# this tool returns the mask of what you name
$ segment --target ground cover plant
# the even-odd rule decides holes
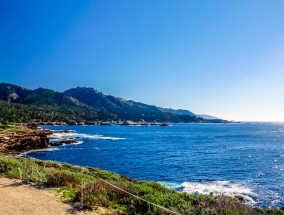
[[[23,182],[32,184],[33,186],[50,187],[56,189],[64,201],[71,203],[74,207],[82,209],[93,210],[99,207],[107,208],[112,210],[112,214],[171,214],[171,213],[132,196],[112,186],[97,178],[97,176],[124,190],[140,197],[146,200],[162,206],[171,210],[179,214],[190,214],[211,215],[215,214],[230,215],[253,214],[275,214],[284,215],[284,210],[275,210],[256,209],[250,208],[239,202],[237,199],[225,196],[203,195],[192,195],[168,189],[160,184],[155,182],[143,181],[136,181],[126,177],[107,171],[96,168],[85,167],[87,171],[83,168],[70,165],[71,164],[46,161],[42,161],[34,159],[26,159],[22,157],[17,157],[5,155],[0,155],[0,177],[14,178],[23,180]]]

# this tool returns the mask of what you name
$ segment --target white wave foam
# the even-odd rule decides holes
[[[185,182],[180,184],[172,183],[161,183],[163,184],[171,189],[173,189],[192,194],[207,194],[220,195],[224,195],[233,197],[237,197],[239,196],[243,198],[246,204],[251,205],[257,204],[256,203],[252,197],[257,195],[250,189],[240,184],[235,183],[228,181],[215,181],[211,182]]]
[[[21,157],[33,152],[43,152],[54,151],[61,150],[59,148],[55,147],[47,147],[49,148],[40,149],[32,150],[25,152],[22,153],[17,156],[20,156]]]
[[[111,137],[109,137],[101,135],[94,135],[82,134],[78,134],[83,136],[82,137],[82,138],[93,139],[109,140],[123,140],[126,138]]]
[[[48,136],[50,137],[48,138],[55,139],[70,138],[81,137],[81,135],[77,133],[67,133],[63,132],[65,133],[54,133]]]
[[[274,166],[273,169],[277,169],[281,171],[284,171],[284,164],[283,166],[279,165],[281,166]]]
[[[81,133],[70,132],[70,133],[61,132],[59,133],[54,133],[50,135],[49,134],[49,138],[54,139],[71,138],[82,138],[89,139],[106,140],[124,140],[125,138],[114,137],[110,137],[101,135],[92,135]]]

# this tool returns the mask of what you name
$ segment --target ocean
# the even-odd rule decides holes
[[[254,207],[275,208],[284,206],[284,123],[237,123],[235,124],[173,124],[167,127],[155,126],[48,126],[43,128],[54,130],[72,130],[72,133],[55,134],[52,138],[72,138],[80,137],[79,142],[75,144],[65,145],[28,153],[29,156],[44,160],[52,160],[71,163],[72,164],[96,167],[111,171],[139,180],[153,180],[178,191],[199,194],[221,194],[242,197],[248,205]]]

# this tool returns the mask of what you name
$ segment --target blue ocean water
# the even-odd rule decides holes
[[[51,148],[47,150],[29,153],[30,156],[40,159],[62,161],[78,165],[85,165],[109,170],[139,180],[154,180],[174,189],[181,191],[193,193],[212,193],[244,197],[249,205],[265,207],[279,207],[284,206],[284,124],[278,123],[242,123],[238,124],[174,124],[168,127],[149,126],[50,126],[45,128],[53,130],[61,130],[70,129],[75,133],[65,135],[81,137],[81,144],[74,144]]]

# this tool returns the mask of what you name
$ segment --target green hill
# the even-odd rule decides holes
[[[49,89],[40,88],[33,90],[12,84],[0,83],[0,122],[8,121],[17,122],[65,122],[69,124],[72,123],[85,122],[90,123],[99,120],[128,120],[139,121],[143,120],[149,122],[153,121],[164,122],[194,122],[198,123],[211,122],[227,122],[223,120],[210,120],[204,119],[193,114],[180,114],[180,112],[175,113],[171,108],[168,112],[164,109],[151,105],[149,105],[104,94],[92,88],[80,87],[70,89],[64,92],[59,92]]]

